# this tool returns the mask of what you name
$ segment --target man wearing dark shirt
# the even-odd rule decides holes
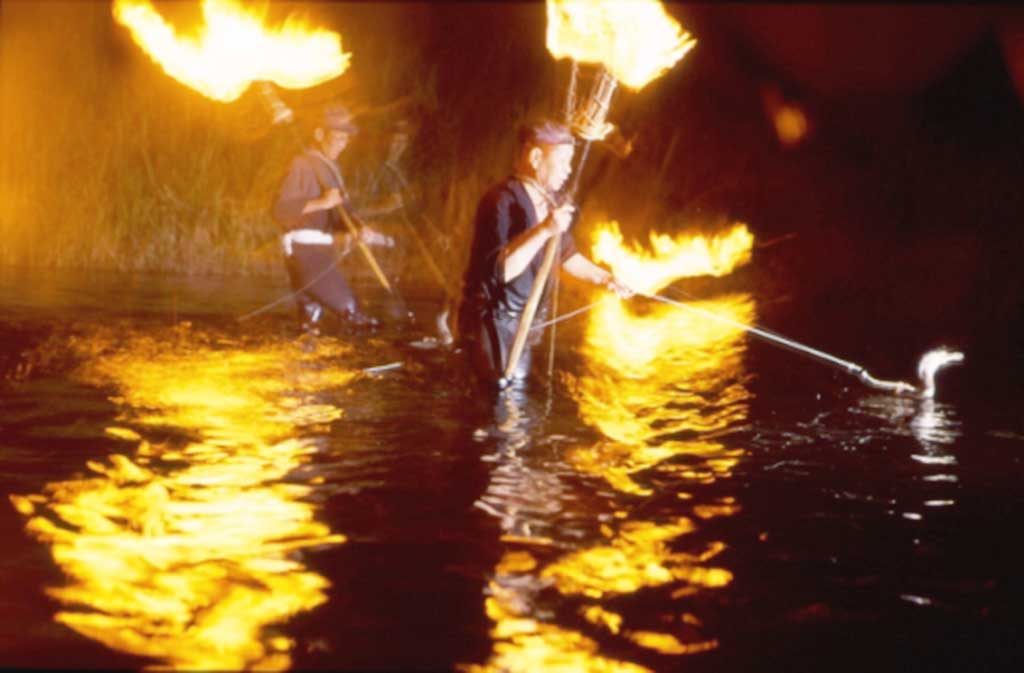
[[[337,236],[336,232],[343,229],[338,208],[349,206],[349,200],[341,174],[335,162],[357,129],[348,110],[341,106],[329,106],[325,111],[313,134],[314,145],[295,157],[279,189],[272,213],[284,230],[282,237],[286,266],[299,309],[300,319],[305,329],[314,330],[327,308],[353,324],[371,324],[375,322],[360,311],[349,285],[336,266],[340,254],[335,252],[335,239],[339,239],[347,249],[351,242],[348,235]],[[359,234],[365,244],[390,245],[394,241],[363,225]]]
[[[572,135],[567,126],[554,122],[546,121],[522,127],[519,134],[519,149],[514,174],[495,185],[484,195],[477,208],[469,265],[464,276],[462,304],[459,313],[459,334],[478,374],[501,384],[520,318],[543,260],[542,251],[551,237],[560,236],[560,266],[577,278],[607,287],[623,298],[633,293],[611,274],[579,253],[568,231],[575,209],[571,203],[558,204],[553,196],[569,176],[574,148]],[[541,337],[539,329],[528,340],[511,378],[522,380],[528,375],[530,364],[530,349]]]

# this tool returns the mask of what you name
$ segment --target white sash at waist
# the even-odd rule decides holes
[[[295,243],[311,245],[332,245],[334,236],[321,230],[311,229],[296,229],[288,232],[282,235],[281,239],[282,247],[286,256],[292,256],[292,245]]]

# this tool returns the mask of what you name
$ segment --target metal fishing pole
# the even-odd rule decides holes
[[[535,324],[529,330],[534,331],[542,330],[549,326],[555,325],[569,319],[587,312],[612,296],[610,295],[604,295],[601,299],[566,313],[559,315],[552,319]]]
[[[920,386],[900,381],[888,381],[874,377],[862,366],[801,343],[765,328],[745,324],[707,310],[657,294],[636,293],[640,296],[699,314],[728,324],[796,353],[809,356],[851,374],[870,387],[900,394],[916,395],[925,398],[933,398],[936,389],[935,378],[939,370],[948,365],[961,363],[965,359],[963,353],[943,347],[927,351],[918,362],[917,373],[921,382]],[[611,296],[606,295],[600,299],[550,320],[533,325],[530,331],[539,330],[588,312]]]
[[[918,363],[918,375],[922,383],[920,387],[901,381],[891,381],[875,378],[863,366],[840,358],[765,329],[745,324],[707,310],[655,294],[637,293],[638,295],[704,316],[736,327],[765,340],[800,354],[806,355],[838,368],[856,377],[863,383],[873,388],[899,394],[915,395],[926,398],[932,398],[935,390],[934,379],[939,369],[947,365],[961,362],[965,359],[963,353],[943,348],[935,349],[924,354]]]

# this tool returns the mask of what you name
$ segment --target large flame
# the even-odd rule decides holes
[[[625,245],[617,222],[612,221],[597,227],[592,252],[595,261],[608,263],[617,277],[639,292],[654,293],[678,279],[703,275],[722,276],[749,262],[754,238],[744,224],[736,223],[724,234],[711,236],[682,234],[675,236],[651,232],[649,236],[651,251],[635,246]]]
[[[172,25],[168,24],[148,0],[114,0],[113,11],[116,20],[130,29],[133,39],[172,77],[212,99],[227,102],[237,99],[253,81],[268,80],[286,88],[294,89],[311,87],[336,77],[347,69],[351,55],[342,51],[340,35],[327,30],[308,28],[299,20],[289,17],[279,27],[264,26],[266,8],[246,8],[234,0],[203,0],[202,8],[204,24],[195,36],[179,36]]]
[[[547,0],[547,48],[556,59],[568,57],[578,62],[603,65],[618,81],[637,91],[673,66],[697,43],[668,13],[657,0]]]

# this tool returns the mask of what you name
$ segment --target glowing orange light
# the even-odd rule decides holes
[[[695,45],[696,41],[668,14],[658,0],[547,0],[547,47],[556,59],[568,57],[578,62],[603,65],[618,81],[630,88],[638,90],[673,66]]]
[[[772,123],[780,144],[785,147],[792,148],[802,143],[809,135],[811,131],[811,123],[807,113],[800,104],[795,101],[787,100],[779,86],[774,84],[766,84],[761,89],[762,103],[765,113]]]
[[[514,551],[501,561],[496,569],[497,577],[489,583],[488,591],[491,595],[485,601],[485,613],[494,623],[490,636],[496,641],[493,654],[484,665],[463,665],[458,668],[468,673],[532,673],[536,671],[570,671],[584,673],[651,673],[651,669],[626,661],[601,656],[598,643],[579,632],[546,623],[535,618],[524,607],[524,601],[516,582],[508,583],[509,579],[522,577],[522,559],[513,559]]]
[[[728,319],[721,322],[659,303],[636,315],[625,302],[604,301],[590,310],[581,348],[585,361],[584,372],[565,379],[583,420],[602,434],[605,440],[568,449],[564,460],[578,472],[602,479],[619,492],[648,496],[653,493],[640,476],[655,470],[677,482],[709,483],[729,477],[745,450],[705,438],[705,434],[738,425],[746,419],[749,394],[743,363],[745,344],[739,323],[754,320],[754,299],[746,292],[705,299],[698,306]],[[485,611],[493,623],[494,652],[485,666],[466,666],[468,673],[549,670],[582,671],[647,671],[635,663],[608,658],[597,642],[582,633],[544,622],[533,605],[533,593],[523,588],[552,586],[569,600],[584,601],[577,611],[588,623],[633,646],[670,656],[690,655],[718,648],[718,640],[693,635],[701,621],[690,614],[683,619],[688,628],[680,632],[648,630],[628,623],[627,617],[609,608],[622,597],[661,589],[673,599],[719,590],[733,583],[733,571],[712,562],[727,546],[715,540],[690,553],[679,551],[679,540],[696,534],[699,523],[716,516],[730,516],[742,510],[733,496],[694,503],[693,515],[666,522],[636,520],[628,509],[614,511],[614,520],[601,524],[602,540],[549,561],[521,551],[507,551],[489,585]],[[742,224],[719,236],[651,236],[651,251],[625,247],[617,225],[611,222],[599,232],[596,258],[609,263],[623,279],[650,293],[684,276],[726,274],[749,259],[753,238]],[[502,488],[512,483],[503,474]]]
[[[680,234],[675,236],[653,232],[649,235],[651,252],[640,247],[625,245],[617,222],[611,221],[598,227],[592,251],[594,260],[611,266],[616,276],[639,292],[654,293],[678,279],[703,275],[722,276],[749,262],[754,238],[744,224],[737,223],[726,233],[714,236]]]
[[[266,80],[291,89],[311,87],[336,77],[347,69],[351,55],[342,51],[340,35],[330,31],[306,27],[301,21],[289,17],[282,25],[271,28],[264,25],[266,9],[246,8],[234,0],[202,0],[204,24],[195,36],[179,36],[147,0],[114,0],[113,13],[116,20],[130,29],[133,40],[172,77],[212,99],[227,102],[237,99],[253,81]]]
[[[646,631],[633,631],[626,634],[629,639],[641,646],[665,654],[675,655],[694,654],[718,648],[718,640],[712,640],[693,643],[682,643],[671,634]]]
[[[618,535],[606,545],[600,545],[566,555],[543,570],[542,576],[553,579],[558,590],[567,595],[580,594],[593,598],[600,598],[606,595],[634,593],[644,587],[659,586],[679,580],[707,588],[719,588],[731,582],[732,574],[727,569],[702,566],[723,549],[725,545],[713,543],[706,553],[697,555],[671,551],[668,543],[681,535],[693,532],[695,528],[690,520],[681,517],[674,523],[660,525],[643,521],[633,521],[623,524]]]
[[[801,142],[808,133],[808,123],[807,118],[802,109],[794,105],[782,105],[775,113],[773,118],[777,135],[782,145],[793,146]]]
[[[136,444],[135,452],[86,462],[91,474],[47,484],[42,493],[9,497],[27,521],[26,530],[48,547],[68,581],[46,591],[62,606],[53,619],[112,649],[155,659],[154,667],[189,670],[287,670],[295,643],[269,628],[327,601],[328,580],[307,567],[294,552],[347,541],[316,518],[316,507],[308,500],[316,482],[285,481],[286,476],[312,459],[317,443],[302,430],[339,419],[343,410],[315,400],[317,392],[346,385],[359,374],[338,364],[346,350],[323,343],[310,353],[295,344],[257,343],[241,346],[192,332],[185,326],[156,338],[127,334],[116,328],[101,328],[71,339],[70,348],[85,359],[74,377],[99,386],[114,386],[124,420],[136,427],[106,427],[105,436]],[[191,439],[184,442],[149,442],[142,435],[151,427],[174,428]],[[41,351],[69,349],[67,339],[52,339]]]

